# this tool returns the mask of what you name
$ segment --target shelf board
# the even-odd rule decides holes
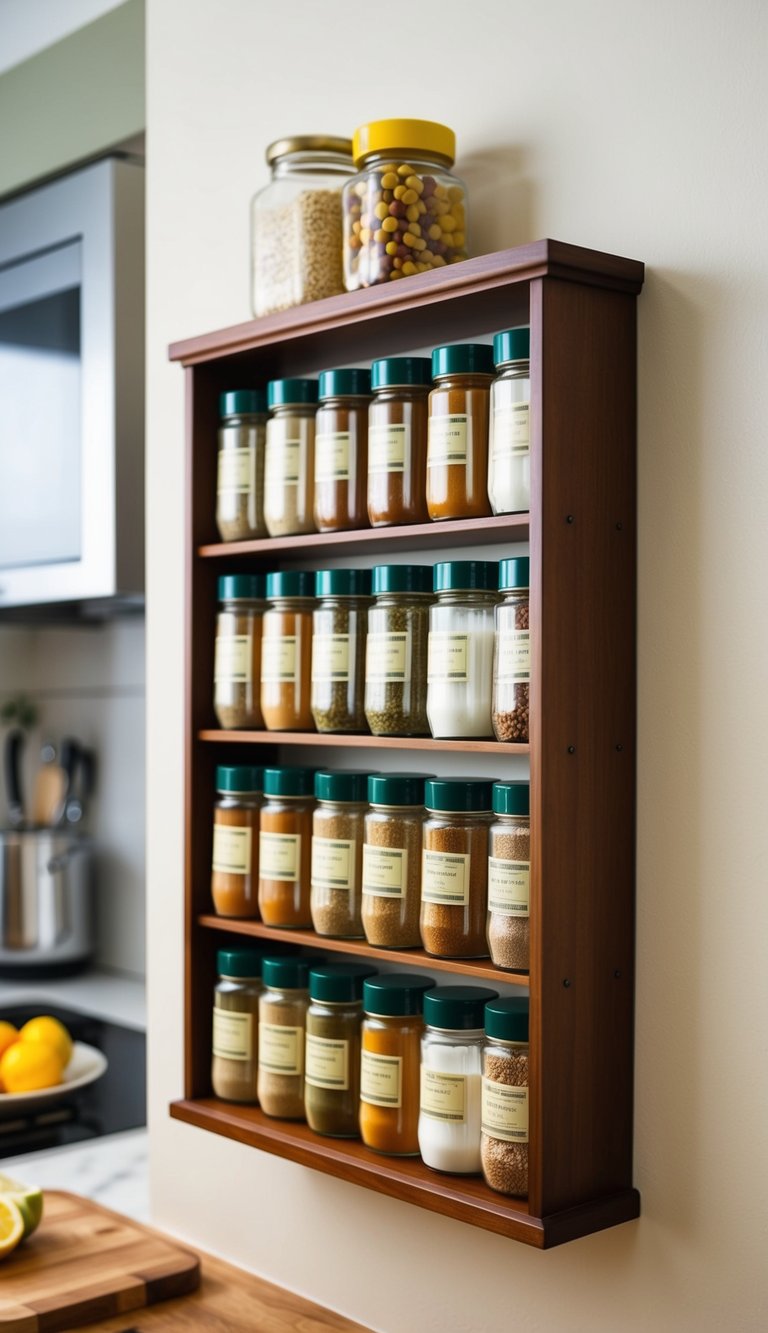
[[[478,1178],[433,1173],[417,1158],[386,1157],[373,1153],[358,1141],[327,1138],[313,1133],[305,1124],[271,1119],[257,1108],[226,1103],[213,1098],[180,1100],[170,1106],[171,1117],[386,1195],[542,1249],[550,1247],[639,1216],[639,1196],[634,1189],[624,1189],[543,1219],[530,1215],[525,1201],[509,1199],[492,1191]]]
[[[375,737],[371,735],[292,732],[270,732],[250,730],[229,731],[215,728],[203,728],[198,733],[198,740],[207,743],[246,745],[284,745],[341,748],[380,748],[414,750],[425,754],[444,752],[484,753],[494,755],[529,755],[530,745],[498,742],[494,740],[437,740],[414,737]]]
[[[529,987],[529,974],[525,972],[502,971],[488,959],[445,959],[433,957],[420,948],[403,950],[376,948],[368,945],[364,939],[335,939],[322,936],[311,930],[270,927],[259,921],[246,919],[221,917],[213,914],[201,914],[197,919],[200,926],[205,928],[283,942],[320,951],[350,954],[376,961],[390,963],[477,977],[489,983],[494,982]]]
[[[198,555],[204,559],[241,561],[244,556],[258,556],[273,563],[318,561],[326,551],[328,556],[373,554],[414,549],[430,549],[500,542],[520,543],[529,541],[529,513],[523,512],[482,518],[376,528],[224,543],[207,543],[198,547]]]

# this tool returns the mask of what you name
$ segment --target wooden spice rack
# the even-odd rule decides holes
[[[186,375],[187,518],[185,883],[186,887],[185,1097],[170,1107],[175,1118],[402,1200],[544,1249],[638,1216],[640,1198],[631,1185],[633,1081],[634,935],[636,466],[636,302],[645,274],[641,263],[547,239],[372,289],[329,299],[171,346]],[[216,949],[228,936],[265,938],[468,977],[529,985],[531,1009],[530,1188],[528,1203],[499,1196],[477,1179],[437,1175],[416,1160],[379,1157],[357,1142],[322,1138],[302,1125],[268,1119],[256,1108],[233,1106],[210,1096],[211,1011]],[[316,746],[318,761],[333,765],[334,750],[374,747],[412,751],[414,766],[436,765],[439,753],[481,754],[499,778],[510,756],[531,756],[531,975],[498,972],[489,961],[447,962],[413,951],[390,951],[213,916],[209,900],[214,766],[229,761],[289,762],[295,746]],[[411,551],[417,561],[430,549],[517,543],[531,541],[531,744],[230,732],[216,730],[211,705],[217,575],[230,571],[322,566],[332,556],[384,562],[392,552]],[[214,523],[219,392],[453,341],[469,340],[526,322],[531,328],[531,512],[526,515],[239,543],[218,543]]]

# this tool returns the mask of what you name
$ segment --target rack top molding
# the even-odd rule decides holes
[[[389,283],[317,301],[205,335],[190,338],[170,344],[169,359],[190,365],[290,340],[325,333],[336,328],[364,322],[438,302],[529,282],[533,278],[550,277],[636,294],[641,290],[644,278],[644,263],[546,238],[536,242],[482,256],[409,278],[407,282]]]

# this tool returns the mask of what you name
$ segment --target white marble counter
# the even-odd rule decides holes
[[[148,1137],[145,1128],[107,1136],[81,1144],[4,1159],[1,1165],[2,1172],[27,1183],[38,1185],[44,1189],[60,1189],[79,1194],[142,1222],[149,1222]]]
[[[40,1003],[42,1012],[46,1003],[54,1006],[58,1005],[87,1013],[135,1028],[146,1030],[146,1000],[145,985],[142,980],[122,974],[102,972],[93,970],[75,977],[48,981],[34,981],[0,980],[0,1019],[4,1005],[29,1002]]]

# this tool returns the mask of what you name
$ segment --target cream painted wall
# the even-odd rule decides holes
[[[149,212],[148,216],[149,852],[150,1083],[154,1220],[387,1333],[519,1328],[530,1333],[755,1331],[768,1325],[766,1073],[766,715],[765,516],[768,487],[765,430],[766,167],[763,88],[768,10],[757,0],[728,5],[707,0],[544,0],[535,6],[515,0],[396,10],[355,5],[149,0],[148,15]],[[547,235],[644,259],[650,271],[640,305],[640,737],[636,1182],[644,1195],[642,1220],[543,1255],[171,1122],[166,1107],[182,1088],[182,375],[165,361],[168,341],[248,317],[248,196],[264,181],[263,146],[286,131],[349,131],[363,118],[408,111],[454,124],[473,201],[477,252]]]

